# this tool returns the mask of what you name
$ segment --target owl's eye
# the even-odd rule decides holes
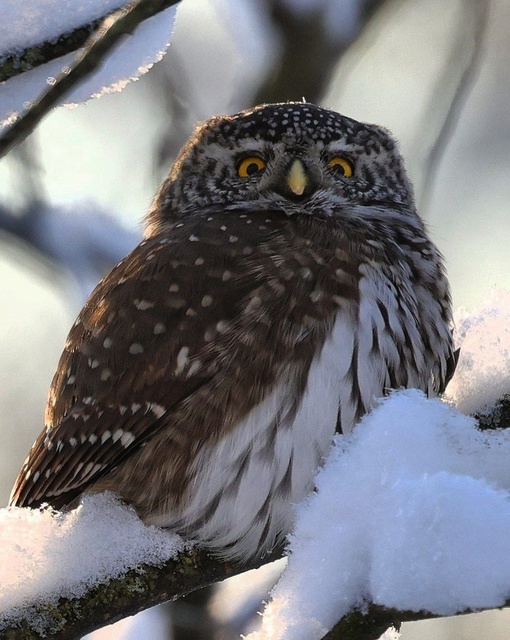
[[[348,160],[340,156],[332,156],[328,161],[328,166],[340,175],[344,177],[348,178],[352,176],[354,172],[354,165]]]
[[[258,156],[248,156],[241,160],[237,165],[237,171],[239,176],[243,178],[249,177],[263,170],[266,166],[266,162]]]

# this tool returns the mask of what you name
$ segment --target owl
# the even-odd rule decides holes
[[[442,260],[415,208],[412,188],[396,144],[386,130],[307,103],[262,105],[234,115],[215,117],[199,125],[180,153],[149,209],[144,240],[103,279],[89,298],[71,330],[50,389],[44,429],[31,450],[12,491],[11,505],[33,507],[46,503],[57,509],[74,508],[83,492],[113,491],[134,507],[144,522],[176,531],[223,558],[243,562],[260,557],[281,543],[293,525],[293,506],[313,490],[315,472],[325,458],[335,433],[347,434],[374,404],[392,389],[415,387],[432,396],[442,393],[455,367],[450,292]]]

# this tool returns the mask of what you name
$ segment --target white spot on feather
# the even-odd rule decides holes
[[[224,333],[228,328],[228,322],[223,320],[221,320],[216,323],[216,330],[220,333]]]
[[[199,360],[194,360],[189,368],[186,375],[186,379],[188,379],[194,375],[202,366],[202,362]]]
[[[155,303],[147,300],[134,299],[133,303],[136,308],[143,311],[146,310],[153,308],[155,305]]]
[[[157,418],[161,418],[166,412],[166,410],[163,406],[156,403],[146,402],[147,411],[149,411],[154,414]]]
[[[144,349],[142,345],[139,343],[132,343],[129,348],[129,353],[133,355],[137,355],[138,354],[143,353]]]
[[[121,437],[121,443],[124,447],[128,447],[135,439],[135,436],[130,432],[124,432],[122,436]]]
[[[123,437],[124,432],[123,430],[119,428],[113,433],[112,437],[112,441],[115,442],[116,442]]]
[[[182,373],[184,369],[188,362],[189,348],[186,346],[181,348],[177,356],[177,365],[174,371],[175,374],[178,375]]]

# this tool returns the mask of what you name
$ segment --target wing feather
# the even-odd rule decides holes
[[[46,429],[40,434],[16,482],[10,501],[15,506],[36,506],[47,501],[59,509],[142,447],[148,440],[165,427],[177,451],[194,438],[202,440],[238,422],[267,392],[281,368],[282,353],[275,346],[290,340],[294,326],[296,336],[302,335],[301,317],[296,313],[296,295],[308,300],[315,280],[296,277],[306,258],[294,263],[290,253],[284,280],[282,275],[283,254],[290,249],[291,239],[282,237],[282,214],[275,214],[272,226],[264,213],[264,220],[243,221],[243,242],[225,233],[230,216],[191,219],[176,226],[173,231],[146,240],[113,269],[95,289],[72,328],[51,387],[46,414]],[[311,361],[314,351],[303,339],[295,351],[289,343],[283,357]],[[247,391],[240,388],[248,367],[252,369],[252,380]],[[275,282],[279,283],[279,298],[274,295]],[[301,313],[307,313],[306,304],[301,304]]]

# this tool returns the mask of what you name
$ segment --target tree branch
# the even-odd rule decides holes
[[[378,640],[383,633],[392,627],[399,631],[402,623],[441,618],[442,616],[424,611],[400,611],[396,609],[373,604],[370,604],[365,608],[352,611],[344,617],[324,636],[322,640]],[[477,611],[469,610],[458,612],[455,616],[471,614],[490,609],[482,609]],[[510,599],[505,602],[503,608],[510,607]]]
[[[39,640],[43,638],[54,640],[73,640],[102,627],[161,603],[178,598],[190,592],[248,570],[253,569],[282,557],[281,550],[261,560],[241,566],[219,561],[209,556],[204,551],[191,550],[180,554],[178,560],[170,561],[159,567],[143,565],[105,584],[96,585],[79,598],[60,598],[57,604],[51,603],[30,606],[24,611],[18,621],[0,627],[0,637],[5,640]],[[37,620],[37,630],[29,623],[33,620]]]
[[[109,13],[94,20],[88,24],[80,26],[73,30],[65,33],[50,42],[44,42],[28,47],[20,52],[0,54],[0,82],[3,82],[32,69],[75,51],[84,45],[89,37],[111,13]]]
[[[482,59],[489,14],[490,0],[470,0],[462,6],[458,30],[453,39],[454,43],[450,55],[443,72],[439,76],[431,95],[430,104],[425,113],[423,125],[416,129],[421,132],[419,143],[424,149],[423,175],[422,184],[415,185],[421,210],[427,211],[440,164],[458,123],[462,110],[474,84]],[[430,140],[427,151],[427,136]]]
[[[304,98],[309,102],[318,103],[327,88],[335,68],[340,58],[356,39],[360,37],[373,14],[385,4],[388,0],[363,0],[360,4],[360,15],[358,27],[351,37],[344,40],[336,40],[328,35],[324,9],[317,5],[317,9],[303,15],[281,0],[272,0],[267,3],[269,16],[282,41],[281,53],[277,63],[252,100],[253,104],[280,102],[291,100],[299,101]]]
[[[6,132],[0,139],[0,158],[4,155],[14,146],[26,138],[40,121],[62,98],[72,88],[80,81],[97,69],[106,55],[122,37],[131,33],[141,22],[166,9],[176,4],[179,0],[136,0],[131,5],[112,14],[103,21],[100,28],[92,34],[69,69],[59,75],[55,83],[46,90],[32,105]]]
[[[0,53],[0,83],[4,81],[78,50],[85,44],[90,36],[100,27],[104,20],[117,14],[122,9],[118,9],[112,12],[108,12],[97,18],[70,31],[63,33],[56,38],[30,46],[20,51]],[[154,7],[148,17],[162,11],[180,1],[175,0],[171,2],[152,3]],[[161,3],[161,7],[156,6]]]

